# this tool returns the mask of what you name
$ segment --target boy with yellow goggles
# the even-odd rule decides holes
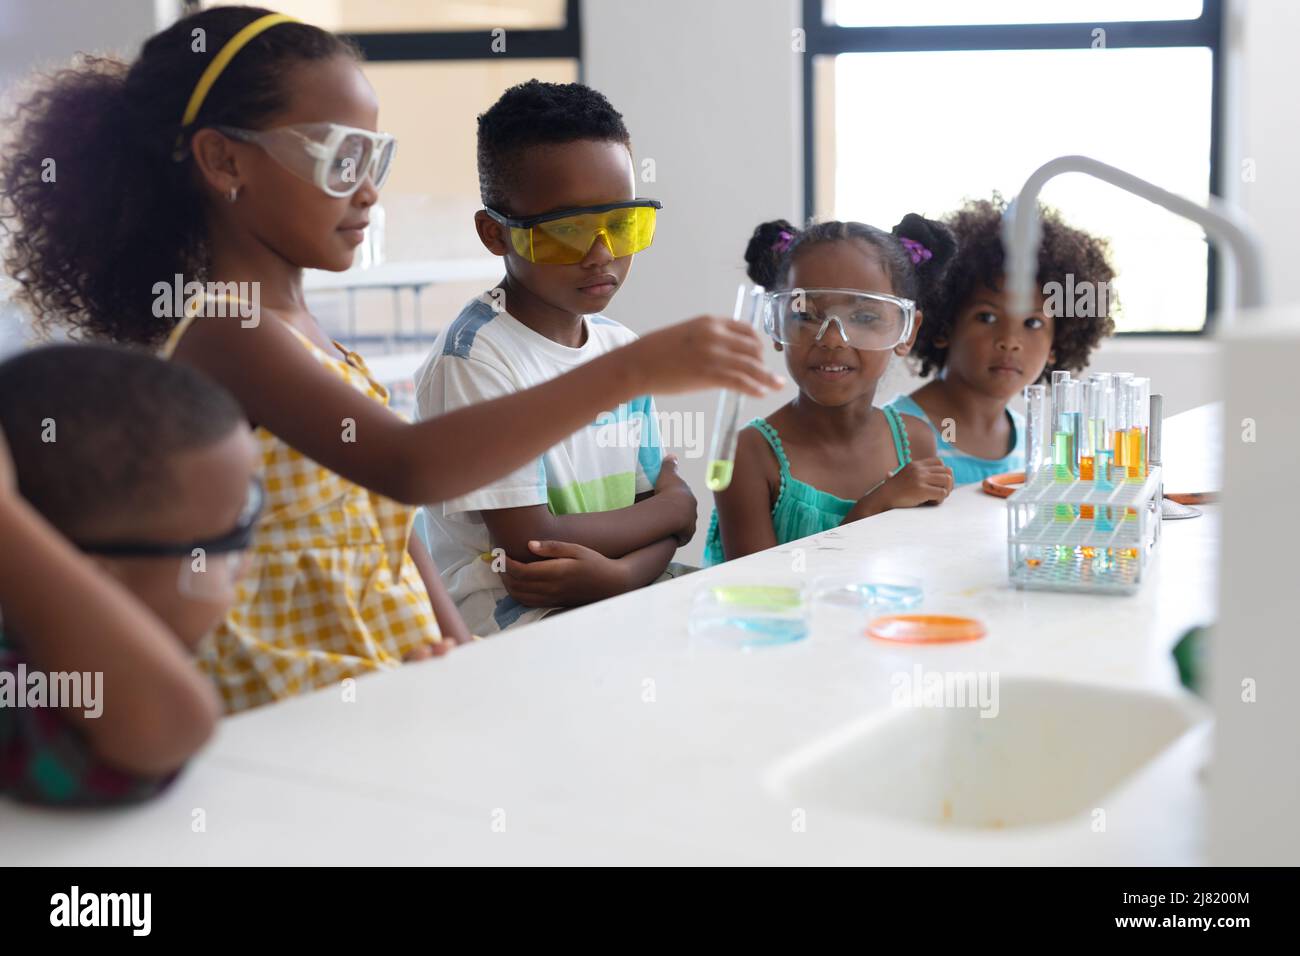
[[[568,208],[533,217],[513,218],[485,206],[487,215],[507,229],[513,250],[532,264],[565,265],[582,262],[596,241],[603,239],[614,257],[620,258],[641,252],[652,244],[660,201],[649,199],[634,200],[594,206]]]

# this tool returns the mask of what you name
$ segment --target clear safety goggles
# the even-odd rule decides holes
[[[251,130],[219,125],[212,128],[234,139],[258,145],[286,169],[335,198],[350,197],[368,177],[378,191],[389,174],[397,142],[393,135],[329,123],[291,125],[265,130]]]
[[[883,294],[841,289],[796,289],[768,293],[764,322],[765,330],[775,341],[784,345],[810,346],[817,343],[832,346],[838,344],[831,332],[832,326],[840,342],[853,349],[869,351],[890,350],[909,340],[915,324],[916,305],[913,300]]]
[[[642,251],[650,246],[653,240],[660,201],[646,199],[636,200],[588,207],[576,207],[533,217],[513,218],[485,206],[485,211],[492,219],[508,229],[513,250],[530,262],[538,264],[576,264],[585,258],[596,241],[603,239],[616,259]]]

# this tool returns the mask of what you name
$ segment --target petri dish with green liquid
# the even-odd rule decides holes
[[[785,582],[742,583],[710,585],[697,590],[692,601],[688,629],[692,637],[748,650],[785,645],[803,640],[809,633],[807,592],[802,585]]]

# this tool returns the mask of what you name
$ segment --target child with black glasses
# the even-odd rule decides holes
[[[159,792],[210,735],[221,710],[213,684],[198,670],[191,655],[233,602],[261,502],[254,442],[235,399],[195,370],[135,351],[91,345],[32,349],[0,364],[0,599],[0,793],[44,804],[106,804],[140,799]]]

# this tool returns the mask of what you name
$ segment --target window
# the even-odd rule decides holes
[[[1033,169],[1055,156],[1082,152],[1200,202],[1217,189],[1220,0],[985,0],[977,5],[958,0],[891,6],[865,0],[805,0],[806,201],[808,214],[890,225],[910,210],[940,216],[968,198],[1013,197]],[[1214,290],[1214,258],[1200,229],[1142,200],[1084,176],[1066,175],[1050,182],[1041,195],[1073,224],[1110,239],[1117,272],[1117,328],[1123,333],[1193,333],[1203,331]]]
[[[563,29],[567,21],[564,0],[391,0],[277,0],[273,9],[307,21],[330,31],[354,34],[372,34],[385,32],[448,31],[488,30],[499,27],[506,29]]]

